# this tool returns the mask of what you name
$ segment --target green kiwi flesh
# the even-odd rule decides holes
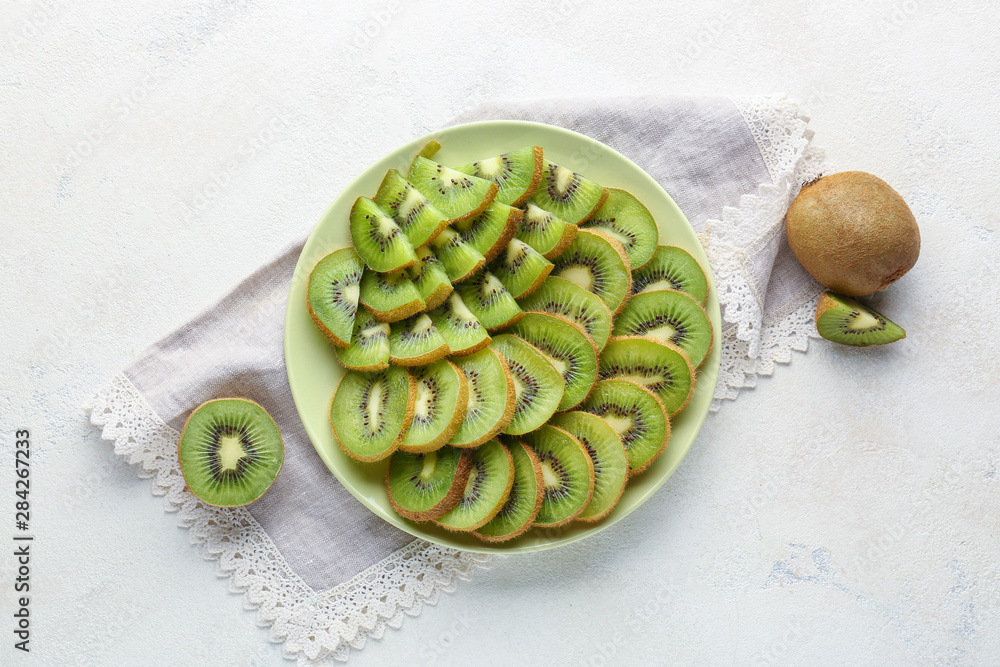
[[[418,156],[411,164],[407,180],[424,195],[436,209],[449,218],[449,224],[479,215],[484,210],[493,202],[498,190],[496,184],[436,163],[423,156]]]
[[[392,169],[387,172],[373,200],[377,204],[391,216],[405,235],[414,249],[424,246],[448,225],[448,219],[432,205],[424,195],[407,181],[398,170]]]
[[[617,240],[622,246],[628,257],[633,271],[649,262],[657,248],[658,236],[658,227],[649,210],[634,195],[624,190],[609,187],[607,200],[603,204],[585,224],[585,228],[601,230]]]
[[[350,344],[360,294],[360,284],[363,272],[364,264],[353,248],[343,248],[329,254],[319,261],[309,276],[307,291],[307,306],[309,314],[322,333],[338,348],[347,348]]]
[[[531,528],[541,507],[544,491],[541,479],[541,466],[537,456],[531,448],[518,441],[514,441],[506,445],[511,453],[514,466],[514,480],[507,500],[493,519],[474,532],[475,536],[484,541],[494,543],[503,542],[516,538]]]
[[[465,356],[475,353],[488,345],[491,339],[489,334],[483,326],[467,307],[458,293],[452,293],[441,306],[428,313],[442,337],[449,346],[452,356]]]
[[[617,315],[625,305],[631,293],[631,273],[627,257],[620,243],[600,231],[581,229],[572,243],[555,261],[551,275],[564,278],[597,295],[604,301],[613,315]]]
[[[368,373],[349,371],[343,376],[335,392],[330,409],[330,422],[335,436],[342,449],[352,458],[364,462],[378,461],[391,455],[401,443],[412,419],[415,394],[415,383],[406,369],[398,366],[391,366],[384,370]]]
[[[905,330],[881,314],[848,297],[830,292],[824,292],[818,303],[815,320],[818,331],[823,338],[834,342],[856,346],[863,346],[887,344],[906,337]]]
[[[516,231],[522,217],[522,210],[506,205],[494,202],[481,214],[474,218],[454,224],[454,228],[460,235],[463,241],[482,255],[487,263],[492,261],[504,250]]]
[[[284,447],[280,432],[274,420],[261,405],[249,400],[240,398],[223,398],[209,401],[196,408],[186,420],[178,442],[178,455],[181,469],[188,487],[194,495],[207,504],[222,507],[233,507],[246,505],[260,498],[272,485],[283,465]]]
[[[578,409],[603,418],[615,431],[623,443],[627,456],[630,475],[637,474],[647,469],[665,449],[671,434],[671,426],[668,414],[661,400],[647,388],[629,380],[619,379],[597,381],[591,393]]]
[[[520,206],[533,195],[541,180],[543,165],[543,149],[538,146],[531,146],[468,164],[457,168],[457,170],[496,183],[498,190],[495,201],[512,206]]]
[[[592,499],[576,519],[586,522],[596,522],[608,515],[617,503],[625,487],[629,474],[629,468],[627,455],[620,437],[607,421],[589,412],[569,411],[555,415],[550,423],[554,426],[562,428],[579,440],[586,450],[593,463],[595,480]]]
[[[503,284],[514,299],[518,299],[530,294],[538,288],[551,272],[554,266],[552,262],[546,259],[528,244],[516,238],[510,241],[505,251],[490,265],[489,269]]]
[[[509,334],[503,334],[493,338],[489,346],[498,352],[507,364],[513,379],[516,400],[513,417],[503,432],[509,435],[520,435],[539,428],[552,416],[560,404],[563,393],[563,379],[551,361],[540,351],[522,338]]]
[[[706,302],[708,293],[708,284],[706,276],[700,265],[687,251],[675,246],[658,246],[651,259],[645,266],[633,270],[632,295],[669,289],[688,293],[703,306]]]
[[[510,326],[523,316],[523,312],[513,297],[506,289],[503,283],[489,271],[483,271],[455,288],[469,310],[482,324],[490,332]]]
[[[508,331],[521,337],[545,355],[561,375],[564,386],[563,396],[556,409],[560,411],[568,410],[579,404],[588,394],[596,381],[598,367],[596,347],[580,326],[563,317],[543,312],[527,312],[523,318]]]
[[[475,273],[485,264],[485,258],[476,249],[464,242],[458,232],[452,228],[448,228],[431,242],[431,247],[445,269],[452,283],[459,283]]]
[[[635,337],[612,338],[600,355],[598,379],[621,378],[631,380],[647,388],[661,399],[669,415],[673,416],[684,409],[692,396],[695,384],[695,371],[688,356],[679,348],[671,343],[649,338]]]
[[[450,348],[427,313],[421,313],[410,318],[392,323],[389,337],[390,353],[390,362],[402,366],[421,366],[430,364],[448,355]]]
[[[673,290],[665,290],[635,295],[615,320],[612,336],[643,336],[671,342],[685,351],[696,369],[702,363],[711,347],[713,339],[713,329],[707,314],[699,303],[688,294]]]
[[[552,213],[545,210],[534,204],[529,202],[526,207],[524,214],[518,226],[515,236],[531,246],[548,259],[553,259],[559,256],[569,245],[575,237],[578,231],[577,225],[568,223]]]
[[[580,325],[594,343],[599,351],[603,349],[609,339],[612,323],[611,313],[607,306],[598,296],[563,278],[550,275],[536,291],[518,301],[519,306],[525,311],[543,311],[564,317]]]
[[[356,316],[350,346],[345,349],[337,349],[336,353],[341,363],[350,370],[367,371],[376,371],[388,368],[390,348],[389,344],[390,324],[378,320],[367,310],[361,309]]]
[[[543,501],[535,522],[535,526],[556,527],[564,525],[577,518],[591,501],[594,492],[595,478],[593,461],[580,441],[566,430],[547,424],[523,437],[524,443],[533,448],[539,460],[542,473]]]
[[[465,532],[474,530],[484,525],[494,518],[506,502],[514,481],[514,467],[511,453],[499,442],[494,439],[477,448],[472,454],[472,463],[465,489],[454,507],[435,521],[448,530]]]
[[[396,450],[389,463],[386,476],[386,485],[389,501],[393,508],[400,516],[415,521],[428,521],[438,518],[453,508],[460,499],[465,488],[472,465],[472,452],[445,448],[425,453],[412,453]]]
[[[389,214],[371,199],[359,197],[353,206],[350,214],[349,227],[354,247],[360,257],[371,270],[379,272],[390,272],[415,264],[417,259],[412,246],[405,234]]]
[[[508,426],[514,414],[516,402],[515,386],[510,372],[503,358],[491,348],[485,348],[471,355],[453,360],[466,376],[469,386],[469,393],[465,417],[449,444],[458,447],[476,447],[495,437]]]
[[[451,293],[453,289],[450,279],[445,268],[434,253],[425,247],[416,249],[416,253],[419,263],[406,269],[407,274],[414,284],[423,301],[427,310],[433,309],[440,305]]]
[[[416,386],[413,418],[400,448],[405,451],[422,453],[439,449],[449,441],[463,421],[467,406],[469,392],[467,379],[462,371],[446,358],[412,372]]]
[[[580,224],[589,218],[601,207],[608,196],[607,189],[587,179],[567,168],[546,160],[544,160],[541,181],[531,201],[544,210],[549,211],[571,224]]]
[[[379,321],[392,322],[402,320],[425,309],[425,303],[416,287],[404,270],[388,273],[378,273],[366,269],[360,283],[359,300]]]

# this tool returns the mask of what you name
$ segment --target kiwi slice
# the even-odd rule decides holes
[[[307,289],[307,306],[309,314],[322,333],[338,348],[347,348],[350,344],[354,321],[358,308],[359,293],[364,264],[353,248],[343,248],[329,254],[319,261],[310,274]]]
[[[498,191],[496,183],[467,174],[434,162],[423,156],[418,156],[411,164],[408,177],[409,182],[423,194],[437,210],[449,218],[449,224],[479,215],[492,203]]]
[[[474,218],[457,223],[454,226],[464,242],[482,254],[486,262],[492,261],[505,249],[517,230],[523,214],[521,210],[504,204],[494,202],[481,214]]]
[[[510,241],[505,252],[490,265],[490,270],[504,285],[513,298],[518,299],[528,295],[535,291],[549,275],[554,267],[553,263],[546,259],[533,248],[522,240],[515,238]]]
[[[387,469],[385,482],[390,503],[395,511],[402,517],[415,521],[428,521],[438,518],[453,508],[462,496],[472,467],[472,453],[452,448],[445,448],[424,453],[411,453],[397,450],[392,456]]]
[[[421,366],[430,364],[448,355],[450,348],[427,313],[421,313],[408,319],[392,323],[389,340],[390,351],[389,362],[402,366]]]
[[[588,395],[596,380],[598,367],[596,346],[579,325],[560,316],[542,312],[527,312],[523,318],[510,329],[511,333],[519,336],[533,345],[548,358],[563,378],[564,392],[557,409],[561,411],[568,410],[581,402]]]
[[[495,201],[512,206],[520,206],[534,194],[541,180],[543,167],[543,149],[538,146],[530,146],[521,149],[459,167],[456,170],[496,183],[498,190]]]
[[[543,353],[523,339],[511,334],[504,334],[493,338],[490,347],[498,352],[507,364],[513,379],[516,399],[513,417],[503,432],[510,435],[520,435],[538,428],[552,416],[561,402],[563,393],[563,379],[553,364]]]
[[[629,467],[626,452],[621,439],[609,423],[602,418],[588,412],[570,411],[555,415],[550,423],[555,426],[563,429],[578,439],[585,448],[593,463],[595,480],[592,499],[577,519],[589,523],[597,522],[609,514],[620,498],[629,475]]]
[[[543,311],[564,317],[581,326],[594,343],[599,351],[604,348],[609,338],[612,324],[611,313],[606,304],[596,295],[563,278],[550,275],[536,291],[518,301],[520,307],[526,311]]]
[[[555,259],[552,275],[564,278],[597,295],[605,302],[614,317],[620,312],[629,298],[631,291],[631,275],[629,261],[620,243],[601,231],[582,229],[564,253]]]
[[[432,206],[426,197],[409,183],[397,169],[391,169],[386,174],[373,200],[377,204],[391,216],[405,235],[414,249],[424,246],[447,226],[449,221],[442,213]]]
[[[413,419],[400,447],[403,451],[422,453],[439,449],[449,441],[464,419],[469,395],[469,385],[464,373],[450,361],[443,359],[419,369],[413,373],[416,384],[416,393]]]
[[[578,517],[592,500],[595,484],[595,475],[593,461],[580,440],[562,428],[547,424],[539,429],[524,436],[523,441],[535,450],[540,463],[544,490],[542,504],[535,522],[535,526],[556,527],[568,523]]]
[[[545,160],[543,166],[542,179],[531,201],[544,210],[549,211],[571,224],[580,224],[589,218],[601,207],[608,196],[607,189],[585,178],[569,169]]]
[[[498,440],[492,440],[472,451],[472,465],[463,493],[454,507],[435,521],[446,529],[453,531],[472,531],[488,523],[503,507],[508,497],[514,481],[514,467],[511,453]]]
[[[440,307],[428,313],[443,338],[448,345],[453,356],[464,356],[475,353],[488,345],[491,339],[485,328],[467,307],[458,293],[452,293]]]
[[[678,290],[689,294],[703,306],[707,300],[708,286],[706,275],[698,263],[687,251],[675,246],[658,246],[649,262],[639,269],[633,269],[632,295],[663,290]]]
[[[535,520],[542,504],[544,490],[542,480],[541,466],[537,456],[531,448],[518,441],[514,441],[506,445],[511,453],[514,466],[514,480],[507,500],[493,519],[474,532],[475,536],[486,542],[504,542],[520,536],[530,528]]]
[[[485,264],[485,257],[474,248],[464,242],[456,230],[449,227],[431,242],[431,247],[444,267],[451,282],[456,283],[461,282],[479,270]]]
[[[366,269],[360,283],[359,300],[378,320],[386,322],[395,322],[406,318],[425,309],[425,303],[416,287],[403,270],[389,273],[379,273]]]
[[[364,462],[378,461],[391,455],[402,442],[413,416],[415,396],[415,382],[405,368],[390,365],[386,370],[367,373],[349,370],[342,378],[333,397],[330,410],[330,421],[335,437],[343,450],[352,458]]]
[[[283,441],[276,423],[263,407],[252,401],[240,398],[223,398],[209,401],[196,408],[186,420],[178,442],[178,455],[182,473],[190,491],[206,504],[222,507],[233,507],[246,505],[260,498],[270,487],[282,468],[284,455]]]
[[[345,349],[337,349],[336,353],[341,363],[350,370],[367,371],[377,371],[388,367],[390,347],[389,343],[390,329],[390,324],[378,320],[367,310],[361,309],[356,316],[350,346]]]
[[[573,241],[578,231],[577,225],[568,223],[557,216],[529,202],[516,232],[516,236],[531,246],[548,259],[553,259],[559,256]]]
[[[579,409],[602,418],[613,428],[620,438],[627,454],[630,475],[637,474],[647,469],[665,449],[672,433],[668,413],[661,400],[647,388],[629,380],[621,379],[609,379],[597,382],[590,394]]]
[[[453,289],[450,279],[445,268],[434,253],[425,247],[416,249],[416,253],[419,263],[406,269],[407,274],[414,284],[423,301],[427,310],[433,309],[440,305],[451,293]]]
[[[490,348],[486,348],[469,356],[453,360],[465,375],[469,384],[469,394],[465,417],[449,444],[458,447],[476,447],[498,435],[510,422],[513,417],[516,403],[515,384],[505,361],[497,352]]]
[[[350,214],[349,225],[354,248],[367,266],[375,272],[390,272],[416,264],[417,259],[412,246],[405,234],[389,214],[371,199],[359,197],[353,206]]]
[[[523,316],[523,312],[501,281],[489,271],[483,271],[461,285],[456,286],[456,290],[469,310],[482,324],[490,332],[510,326]]]
[[[856,346],[863,346],[887,344],[906,337],[905,330],[881,314],[848,297],[830,292],[824,292],[818,301],[815,320],[818,331],[823,338],[834,342]]]
[[[688,294],[672,289],[638,295],[632,298],[614,322],[612,336],[644,336],[671,342],[685,351],[696,369],[703,362],[712,345],[713,329],[710,320],[701,305]]]
[[[695,383],[695,370],[687,354],[674,344],[656,339],[640,337],[624,337],[611,339],[600,355],[598,379],[621,378],[631,380],[649,389],[660,398],[670,416],[674,416],[685,408],[693,394]]]
[[[609,187],[607,200],[584,225],[589,229],[599,229],[615,239],[621,244],[629,259],[630,265],[634,270],[647,264],[656,250],[659,236],[657,224],[648,209],[634,195],[624,190]]]

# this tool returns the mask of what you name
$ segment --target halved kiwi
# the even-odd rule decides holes
[[[448,218],[435,208],[422,193],[410,184],[398,170],[391,169],[386,174],[373,200],[389,214],[407,237],[414,249],[424,246],[448,225]]]
[[[425,247],[416,249],[416,253],[419,263],[406,269],[407,274],[414,284],[424,303],[425,309],[430,310],[440,305],[451,293],[453,289],[450,279],[445,268],[434,253]]]
[[[364,265],[361,259],[353,248],[343,248],[327,255],[317,263],[309,277],[307,289],[307,308],[311,317],[322,333],[338,348],[347,348],[350,344],[354,321],[358,309],[359,291]]]
[[[530,529],[540,510],[544,493],[541,466],[537,456],[531,448],[518,441],[513,441],[505,444],[511,453],[514,466],[514,480],[507,500],[494,518],[474,532],[475,536],[487,542],[495,543],[508,541],[517,537]]]
[[[389,340],[390,350],[390,362],[402,366],[422,366],[430,364],[448,355],[450,348],[427,313],[421,313],[408,319],[392,323]]]
[[[595,479],[593,495],[590,502],[579,516],[578,520],[590,523],[596,522],[608,515],[617,503],[625,487],[629,474],[629,467],[626,452],[620,437],[607,421],[589,412],[569,411],[555,415],[550,423],[554,426],[562,428],[579,440],[586,450],[593,463]]]
[[[390,503],[395,511],[402,517],[415,521],[428,521],[438,518],[453,508],[462,496],[472,467],[472,452],[449,448],[423,453],[412,453],[396,450],[389,463],[385,482]]]
[[[469,383],[463,372],[446,358],[412,372],[416,385],[416,393],[413,419],[400,447],[404,451],[422,453],[439,449],[449,441],[464,420],[469,396]]]
[[[390,330],[390,324],[377,320],[368,310],[360,309],[355,319],[351,342],[348,348],[335,350],[341,363],[350,370],[367,371],[377,371],[388,367],[390,348],[389,342]]]
[[[671,434],[671,426],[668,413],[662,402],[652,391],[632,381],[623,379],[606,379],[596,383],[591,393],[581,405],[580,410],[588,412],[604,419],[618,434],[626,451],[630,471],[632,475],[645,471],[666,448]]]
[[[590,218],[601,207],[608,196],[607,189],[568,169],[545,159],[543,167],[542,179],[531,201],[538,206],[557,215],[568,223],[579,224]]]
[[[513,206],[521,206],[536,190],[541,180],[543,165],[543,149],[537,146],[530,146],[522,149],[472,163],[457,168],[458,171],[476,176],[496,183],[499,189],[496,198],[497,202]]]
[[[465,243],[454,228],[447,228],[431,242],[431,247],[445,269],[452,283],[461,282],[479,270],[485,264],[485,258],[473,247]]]
[[[674,290],[663,290],[634,296],[614,321],[613,336],[643,336],[671,342],[686,352],[692,364],[696,369],[704,360],[713,343],[713,329],[707,314],[699,303],[688,294]]]
[[[379,273],[366,269],[360,283],[359,300],[378,320],[386,322],[397,322],[423,310],[426,305],[416,287],[403,270],[387,273]]]
[[[330,420],[334,435],[341,447],[350,457],[363,462],[379,461],[391,455],[401,444],[412,419],[415,399],[415,382],[406,369],[398,366],[391,366],[384,370],[370,373],[348,371],[342,378],[331,401]]]
[[[485,328],[467,307],[458,293],[452,293],[440,307],[428,313],[442,337],[448,345],[453,356],[464,356],[475,353],[488,345],[491,339]]]
[[[525,435],[522,442],[533,448],[539,459],[544,490],[542,505],[535,521],[535,526],[548,527],[561,526],[577,518],[585,509],[593,497],[595,478],[593,461],[580,441],[564,429],[547,424],[537,430]]]
[[[572,242],[578,231],[577,225],[568,223],[552,213],[541,208],[534,204],[529,202],[516,231],[516,237],[530,245],[547,259],[553,259],[559,256]]]
[[[196,408],[186,420],[178,442],[178,455],[182,473],[190,491],[206,504],[222,507],[233,507],[246,505],[260,498],[272,485],[283,465],[284,447],[280,432],[274,420],[261,405],[249,400],[240,398],[222,398],[209,401]]]
[[[474,218],[457,223],[453,227],[460,235],[463,241],[484,256],[486,262],[492,261],[504,250],[516,231],[522,217],[522,210],[503,204],[494,202],[481,214]]]
[[[894,342],[906,337],[905,331],[883,315],[853,299],[830,292],[824,292],[818,301],[815,319],[817,330],[823,338],[839,343],[857,346],[879,345]]]
[[[624,307],[630,295],[631,287],[631,274],[628,259],[620,243],[604,233],[596,230],[581,229],[572,243],[555,261],[551,275],[564,278],[597,295],[604,301],[613,315],[617,315]]]
[[[511,454],[498,440],[492,440],[477,448],[472,454],[472,465],[465,488],[456,505],[449,511],[435,520],[440,525],[449,530],[462,532],[475,530],[489,522],[503,507],[508,497],[514,481],[514,467]]]
[[[609,187],[607,200],[603,204],[585,224],[585,228],[601,230],[617,240],[621,244],[629,259],[630,266],[634,270],[643,266],[649,262],[656,249],[659,237],[657,224],[648,209],[634,195],[624,190]]]
[[[604,348],[609,338],[612,324],[611,313],[607,306],[598,296],[563,278],[550,275],[536,291],[518,301],[519,306],[525,311],[543,311],[564,317],[580,325],[594,343],[599,351]]]
[[[513,418],[503,432],[510,435],[520,435],[538,428],[548,420],[556,410],[561,401],[563,393],[563,379],[551,361],[535,347],[521,338],[510,334],[503,334],[493,338],[490,347],[498,352],[507,364],[513,379],[516,401]]]
[[[510,329],[510,333],[519,336],[533,345],[548,358],[563,378],[564,392],[557,409],[561,411],[568,410],[580,403],[588,395],[596,380],[598,367],[596,346],[579,325],[560,316],[542,312],[527,312],[523,318]]]
[[[703,306],[707,300],[708,284],[704,271],[698,263],[687,251],[675,246],[658,246],[649,262],[644,266],[633,270],[632,295],[669,289],[681,291],[689,294]]]
[[[489,181],[463,173],[432,161],[419,155],[411,164],[408,176],[409,182],[428,198],[435,208],[449,218],[449,224],[468,218],[474,217],[484,211],[494,199],[498,191],[497,185]]]
[[[417,259],[412,246],[405,234],[389,214],[371,199],[359,197],[353,206],[350,215],[349,226],[354,247],[358,254],[368,267],[374,271],[381,272],[395,271],[415,264]]]
[[[598,379],[621,378],[631,380],[649,389],[660,398],[671,417],[684,409],[693,394],[695,383],[695,370],[686,353],[671,343],[655,339],[639,337],[624,337],[611,339],[600,355]]]
[[[449,443],[453,446],[467,448],[476,447],[493,438],[507,427],[513,417],[516,403],[515,385],[511,373],[502,357],[491,348],[486,348],[471,355],[453,360],[465,375],[469,384],[469,394],[465,418]]]
[[[519,239],[515,238],[510,241],[505,251],[490,265],[489,269],[504,285],[514,299],[518,299],[526,296],[536,290],[552,271],[554,265],[529,245]]]
[[[482,324],[490,332],[510,326],[523,316],[523,312],[501,281],[489,271],[483,271],[455,288],[469,310]]]

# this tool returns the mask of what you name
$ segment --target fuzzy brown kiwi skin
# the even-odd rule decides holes
[[[554,268],[554,264],[550,263],[542,269],[542,270],[531,285],[530,285],[519,295],[514,299],[520,299],[529,296],[539,288],[540,288],[551,272]]]
[[[332,344],[338,348],[345,349],[350,346],[350,341],[344,341],[337,336],[329,329],[324,325],[313,309],[309,296],[309,286],[311,283],[312,275],[311,273],[307,281],[306,292],[306,303],[308,312],[311,318],[317,327]]]
[[[466,413],[469,395],[469,383],[464,373],[453,362],[447,361],[459,378],[460,386],[458,395],[456,399],[456,408],[452,420],[442,433],[432,441],[419,446],[408,446],[402,443],[398,449],[410,453],[425,453],[437,450],[446,445],[461,425]]]
[[[282,447],[284,453],[284,445],[280,430],[277,423],[266,409],[258,403],[249,399],[238,397],[224,397],[209,400],[204,402],[191,411],[182,428],[178,438],[177,449],[178,461],[180,461],[180,448],[184,433],[192,417],[197,410],[206,405],[220,400],[233,401],[242,401],[253,405],[263,410],[274,423],[275,427],[278,432]],[[270,485],[258,496],[240,505],[235,505],[217,506],[219,507],[241,507],[246,506],[254,502],[263,496],[277,478],[280,473],[284,463],[284,456],[282,456],[282,461],[276,474]],[[216,506],[202,499],[195,494],[188,483],[183,467],[181,467],[181,471],[188,489],[201,502],[210,506]]]
[[[425,304],[422,312],[433,310],[442,304],[450,295],[453,290],[452,285],[441,285],[438,289],[431,293],[425,301]]]
[[[423,300],[418,298],[391,310],[385,311],[378,311],[362,301],[359,301],[376,319],[383,322],[392,323],[404,319],[425,310],[425,304]]]
[[[453,357],[460,357],[469,356],[481,350],[489,345],[492,340],[488,335],[486,338],[473,346],[462,350],[452,350],[450,356]]]
[[[684,402],[677,410],[672,413],[667,413],[671,418],[682,412],[688,405],[695,392],[697,376],[695,368],[686,352],[671,342],[647,336],[620,336],[616,337],[612,336],[608,342],[610,343],[614,341],[638,339],[651,341],[655,343],[672,349],[680,354],[688,366],[691,379],[691,385],[687,396]],[[608,379],[624,379],[622,378],[605,378]]]
[[[500,237],[497,241],[484,255],[485,263],[490,263],[504,251],[515,234],[520,224],[524,211],[513,207],[505,224],[505,227]]]
[[[499,190],[497,184],[492,182],[485,198],[476,209],[463,215],[449,220],[448,225],[474,218],[483,213],[494,200]]]
[[[524,315],[524,311],[518,311],[512,315],[510,319],[500,324],[486,328],[488,333],[493,334],[503,330],[512,326],[521,320]]]
[[[544,496],[543,474],[538,456],[530,446],[518,441],[529,457],[536,480],[536,496],[533,510],[529,518],[521,528],[509,534],[501,536],[488,536],[476,531],[471,532],[476,538],[488,543],[500,543],[509,541],[522,535],[533,527],[536,518],[541,507]]]
[[[462,451],[454,480],[447,494],[437,506],[423,512],[411,512],[397,505],[389,490],[390,481],[388,467],[386,473],[385,484],[388,498],[393,509],[402,517],[417,522],[430,521],[444,515],[454,507],[460,499],[467,483],[472,466],[472,451]]]
[[[542,147],[537,146],[533,146],[534,168],[531,181],[527,189],[523,195],[510,205],[515,207],[519,207],[525,204],[535,193],[542,179],[544,168],[544,157]]]
[[[576,237],[579,227],[576,223],[565,223],[563,234],[555,246],[542,255],[548,260],[552,260],[558,257],[566,250]]]
[[[387,369],[390,365],[388,361],[375,364],[368,366],[351,366],[344,363],[338,356],[338,361],[347,369],[362,372],[374,372]]]
[[[588,229],[587,232],[601,237],[609,242],[616,253],[620,256],[624,263],[625,267],[625,274],[627,278],[627,288],[621,302],[612,314],[612,318],[617,317],[625,307],[631,296],[632,288],[632,280],[631,265],[622,245],[618,240],[605,232],[597,229]]]
[[[601,196],[593,208],[580,219],[576,224],[582,224],[588,221],[605,203],[610,193],[609,188],[603,188]]]
[[[586,500],[574,514],[558,522],[550,524],[543,524],[535,522],[532,526],[544,528],[555,528],[563,526],[577,519],[590,502],[592,498],[594,490],[596,478],[592,460],[588,452],[580,440],[564,429],[554,426],[548,425],[552,428],[560,431],[571,439],[584,454],[588,465],[590,475],[589,480],[589,491]]]
[[[471,449],[479,446],[498,436],[509,424],[512,420],[514,415],[516,404],[516,393],[512,375],[510,371],[505,358],[495,350],[491,349],[490,352],[496,356],[501,363],[501,368],[506,381],[506,400],[504,412],[494,428],[479,439],[470,443],[461,445],[450,443],[453,447],[460,449]]]
[[[514,467],[512,455],[506,447],[502,447],[507,457],[508,469],[506,487],[501,499],[497,505],[491,509],[485,518],[473,525],[460,529],[439,523],[437,524],[451,532],[462,533],[470,533],[475,531],[493,519],[503,507],[509,496],[514,480]],[[469,453],[471,460],[471,451]]]
[[[415,357],[407,357],[403,358],[390,356],[390,362],[399,366],[406,367],[425,366],[435,362],[449,355],[450,353],[450,348],[447,343],[443,343],[440,346],[422,355]]]
[[[383,452],[373,456],[367,457],[360,456],[348,450],[343,444],[332,418],[332,404],[336,395],[335,391],[327,410],[329,422],[333,431],[335,438],[343,451],[352,459],[365,463],[378,461],[388,458],[401,444],[410,426],[415,411],[416,385],[414,378],[407,372],[408,382],[408,396],[407,405],[400,432],[390,446]]]

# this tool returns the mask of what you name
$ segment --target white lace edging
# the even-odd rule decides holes
[[[286,657],[297,658],[300,666],[346,661],[351,649],[362,649],[368,638],[381,638],[387,626],[399,628],[404,615],[417,616],[425,604],[436,604],[442,591],[453,592],[459,580],[469,580],[475,568],[490,566],[489,556],[450,550],[418,539],[351,579],[328,591],[316,592],[294,573],[261,526],[245,508],[222,509],[203,504],[188,491],[175,454],[179,432],[162,422],[125,375],[118,375],[96,394],[89,407],[93,424],[102,428],[102,438],[114,442],[114,451],[132,464],[140,464],[139,476],[153,479],[152,493],[165,497],[166,511],[179,511],[179,524],[190,529],[191,543],[203,545],[205,559],[217,560],[219,574],[230,579],[230,590],[244,593],[244,607],[258,610],[258,624],[270,627],[270,640],[282,644]]]
[[[706,227],[706,248],[715,276],[719,300],[723,310],[722,355],[719,378],[711,410],[718,410],[722,400],[736,398],[741,389],[755,386],[756,375],[772,375],[776,363],[790,363],[792,350],[806,351],[809,339],[817,336],[813,322],[813,314],[820,287],[817,283],[809,282],[783,312],[764,315],[765,293],[758,289],[752,260],[755,253],[778,234],[784,233],[783,218],[789,204],[803,184],[827,171],[822,151],[811,144],[813,134],[797,104],[784,98],[768,96],[732,99],[744,118],[758,146],[773,183],[760,184],[757,193],[742,196],[738,207],[724,207],[721,220],[708,220]],[[761,228],[761,220],[770,221],[768,228]]]

